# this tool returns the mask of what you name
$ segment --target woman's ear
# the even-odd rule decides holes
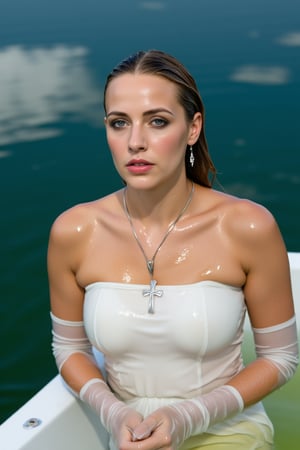
[[[202,128],[202,115],[200,112],[196,112],[194,116],[190,125],[190,130],[188,142],[187,141],[188,145],[194,145],[197,141],[199,138]]]

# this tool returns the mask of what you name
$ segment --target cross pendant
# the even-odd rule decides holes
[[[144,289],[143,292],[143,296],[145,297],[149,296],[148,311],[149,314],[154,314],[154,298],[155,296],[160,297],[162,297],[163,293],[163,291],[161,290],[155,290],[157,282],[156,280],[151,280],[149,289]]]

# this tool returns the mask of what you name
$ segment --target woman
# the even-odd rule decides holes
[[[260,205],[211,189],[215,170],[208,152],[204,130],[204,108],[194,80],[183,66],[171,56],[158,51],[136,53],[119,64],[108,77],[104,97],[107,138],[115,166],[126,187],[104,198],[72,208],[56,219],[51,231],[48,260],[53,328],[53,350],[59,370],[70,389],[95,410],[111,436],[110,448],[127,450],[186,449],[271,449],[274,432],[260,400],[291,378],[297,367],[297,337],[287,254],[281,235],[272,215]],[[250,318],[255,338],[257,359],[244,368],[241,355],[242,331],[246,309]],[[93,357],[92,345],[104,353],[107,384]]]

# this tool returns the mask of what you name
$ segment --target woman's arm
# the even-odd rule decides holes
[[[58,359],[58,367],[64,379],[74,392],[78,393],[83,385],[90,379],[96,377],[103,378],[95,360],[91,356],[91,346],[88,350],[88,342],[83,325],[83,309],[84,289],[77,283],[76,276],[84,254],[85,246],[90,234],[89,224],[84,220],[80,207],[76,207],[61,215],[54,223],[51,230],[48,249],[48,271],[51,311],[54,317],[66,321],[64,325],[53,321],[56,339],[53,343],[56,347],[56,362]],[[59,355],[59,347],[63,349],[63,342],[56,336],[60,336],[64,339],[70,339],[74,335],[86,340],[87,350],[86,354],[80,350],[76,351],[76,345],[65,346],[63,364]],[[66,322],[70,322],[67,327]]]
[[[260,351],[257,359],[250,364],[228,383],[236,388],[242,396],[246,407],[260,400],[289,379],[283,377],[282,366],[288,367],[289,377],[295,372],[298,360],[298,350],[296,324],[290,322],[295,315],[291,288],[290,271],[287,252],[280,232],[272,215],[264,208],[250,202],[242,202],[241,209],[233,227],[237,244],[236,251],[240,253],[243,268],[246,274],[246,280],[244,291],[248,312],[253,329],[257,347]],[[276,363],[276,358],[272,358],[272,354],[281,355],[282,360],[280,364]],[[262,343],[268,343],[269,349],[262,350]]]
[[[51,230],[48,253],[48,267],[52,322],[53,326],[53,351],[59,371],[66,383],[73,392],[92,407],[99,416],[103,424],[112,436],[117,445],[122,447],[132,440],[131,430],[142,421],[142,416],[115,397],[103,379],[102,374],[97,365],[92,353],[92,347],[85,332],[83,321],[83,312],[84,290],[78,283],[76,277],[81,264],[89,241],[92,228],[88,220],[89,215],[87,210],[82,211],[78,207],[67,212],[56,220]]]

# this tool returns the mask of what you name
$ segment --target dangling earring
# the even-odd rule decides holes
[[[194,166],[195,158],[193,152],[193,148],[194,147],[190,146],[190,164],[192,168]]]

